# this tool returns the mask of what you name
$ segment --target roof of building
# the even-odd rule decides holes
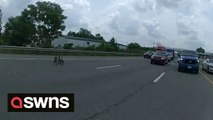
[[[100,43],[104,41],[105,40],[92,39],[79,37],[67,36],[62,36],[65,38],[69,39],[78,40],[85,41],[96,42]]]
[[[92,39],[79,37],[67,36],[61,36],[68,39],[78,40],[85,41],[96,42],[100,43],[104,42],[104,40]],[[127,45],[123,45],[123,44],[118,43],[116,44],[122,46],[127,47]]]
[[[127,47],[127,45],[122,44],[118,43],[116,44],[124,47]]]

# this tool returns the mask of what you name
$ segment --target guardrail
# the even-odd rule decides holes
[[[113,52],[97,51],[81,50],[73,50],[67,49],[51,48],[43,48],[31,47],[27,47],[11,46],[6,46],[0,45],[0,53],[11,54],[30,54],[47,55],[51,55],[60,54],[65,55],[82,56],[114,56],[141,56],[144,54],[140,53],[134,53],[118,52]]]

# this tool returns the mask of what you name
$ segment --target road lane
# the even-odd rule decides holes
[[[190,99],[194,98],[199,99],[198,96],[202,93],[206,93],[200,97],[209,97],[209,101],[200,99],[203,102],[195,101],[192,105],[197,104],[202,109],[193,113],[197,113],[201,111],[211,118],[212,116],[207,112],[212,109],[202,107],[201,103],[212,101],[210,93],[213,91],[209,86],[211,86],[208,81],[204,79],[201,75],[197,75],[177,72],[177,68],[176,64],[169,64],[165,66],[159,65],[150,65],[149,60],[138,57],[65,57],[66,61],[64,66],[54,66],[52,63],[51,57],[45,56],[46,57],[39,56],[41,60],[37,61],[31,60],[0,60],[0,73],[1,77],[0,82],[0,90],[1,94],[0,99],[4,103],[0,108],[0,118],[11,120],[15,119],[28,120],[29,118],[33,120],[42,119],[51,119],[55,120],[66,119],[73,119],[77,120],[86,119],[104,119],[109,120],[117,118],[122,119],[132,118],[133,119],[139,119],[139,117],[147,119],[155,119],[153,112],[156,113],[158,118],[172,118],[168,115],[160,116],[163,111],[169,111],[172,107],[177,108],[178,105],[185,110],[187,114],[179,113],[181,114],[169,113],[173,116],[180,118],[182,118],[177,116],[182,114],[188,119],[191,114],[187,112],[192,109],[184,107],[184,100],[188,103],[187,99],[180,100],[186,96]],[[32,93],[60,92],[75,93],[75,113],[7,113],[6,103],[6,95],[11,92]],[[116,67],[108,69],[101,69],[97,70],[96,68],[102,66],[112,66],[114,65],[122,65],[122,67]],[[152,82],[164,72],[167,73],[156,83]],[[177,99],[180,97],[177,105],[171,104],[176,102],[173,98]],[[196,97],[195,93],[199,91],[201,91]],[[32,58],[39,58],[36,56],[29,56]],[[187,95],[194,91],[196,92],[191,95]],[[158,106],[163,106],[162,111]],[[175,111],[180,112],[181,108]],[[21,56],[15,56],[19,58]],[[195,78],[196,82],[193,81]]]
[[[112,110],[108,114],[103,114],[95,119],[108,120],[120,120],[118,119],[127,120],[131,119],[138,120],[142,120],[140,119],[149,120],[213,120],[213,113],[212,115],[213,108],[213,88],[211,84],[200,74],[197,75],[195,74],[181,72],[177,72],[177,64],[169,68],[166,72],[166,74],[160,81],[155,84],[151,84],[145,88],[142,92],[139,93],[134,97],[118,107]]]
[[[131,94],[134,94],[134,92],[150,81],[157,77],[163,70],[159,70],[153,73],[153,68],[158,67],[163,68],[163,66],[157,66],[147,67],[147,65],[142,58],[115,58],[111,57],[110,60],[102,58],[98,58],[93,60],[89,60],[79,61],[77,57],[76,60],[68,61],[64,61],[66,62],[64,66],[53,66],[51,61],[38,61],[6,60],[1,60],[0,65],[0,71],[1,75],[0,88],[2,93],[1,100],[6,103],[6,97],[7,93],[16,92],[26,93],[31,92],[35,93],[38,92],[71,92],[75,93],[76,97],[76,112],[67,114],[68,113],[59,113],[55,114],[51,113],[47,114],[47,113],[34,114],[24,113],[16,113],[8,115],[9,114],[5,114],[6,108],[6,104],[2,106],[1,112],[4,116],[5,119],[15,119],[19,114],[23,115],[19,118],[25,120],[32,115],[34,119],[44,118],[49,119],[53,118],[60,119],[58,116],[63,115],[64,118],[68,119],[81,119],[86,118],[101,111],[111,105],[115,104],[124,99]],[[115,64],[119,64],[123,66],[119,68],[95,70],[96,67],[101,66],[105,66],[112,65]],[[148,75],[151,73],[153,75]]]

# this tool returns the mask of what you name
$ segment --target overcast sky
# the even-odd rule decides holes
[[[208,52],[213,52],[213,0],[48,0],[57,3],[64,9],[64,14],[69,17],[66,21],[66,29],[64,33],[66,33],[71,30],[73,31],[77,31],[81,28],[86,28],[94,33],[100,33],[108,40],[114,36],[118,42],[125,44],[133,42],[137,42],[144,46],[153,46],[153,43],[160,42],[164,45],[168,47],[191,49],[195,50],[196,48],[201,47],[205,48]],[[9,17],[13,16],[20,15],[21,11],[29,4],[34,3],[39,0],[0,0],[0,6],[3,11],[3,19],[5,23]]]

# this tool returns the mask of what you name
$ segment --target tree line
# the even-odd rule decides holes
[[[63,14],[63,9],[58,4],[50,2],[46,2],[46,1],[42,2],[38,1],[40,2],[36,2],[36,4],[32,4],[28,5],[26,9],[24,9],[21,13],[21,15],[9,18],[4,27],[5,29],[3,33],[1,33],[1,44],[11,45],[18,46],[23,46],[27,45],[41,47],[47,47],[45,48],[51,47],[51,41],[61,35],[62,35],[62,31],[66,28],[64,22],[67,17]],[[0,15],[2,21],[2,11]],[[2,31],[2,27],[0,27],[1,29],[0,30]]]
[[[55,3],[43,1],[43,2],[39,1],[34,4],[29,5],[22,11],[20,15],[14,17],[10,17],[4,26],[4,32],[2,29],[2,19],[3,13],[0,7],[0,44],[14,46],[24,46],[29,45],[33,47],[39,47],[48,48],[52,47],[51,45],[51,41],[60,36],[62,36],[62,31],[65,30],[65,21],[68,17],[63,14],[64,10],[61,7],[61,6]],[[94,35],[89,30],[82,28],[77,32],[71,31],[69,31],[66,36],[79,37],[91,39],[100,40],[101,42],[100,46],[96,47],[94,45],[84,49],[98,50],[109,51],[118,51],[119,49],[118,45],[115,38],[111,38],[109,42],[106,42],[103,36],[99,33],[98,33]],[[137,43],[130,43],[127,47],[128,49],[133,51],[142,49],[142,47]],[[69,49],[73,47],[72,46],[70,43],[70,45],[66,45],[65,48]]]
[[[95,34],[94,36],[91,31],[88,30],[83,28],[79,28],[81,29],[77,32],[76,32],[69,31],[67,35],[67,36],[74,37],[79,37],[91,39],[98,40],[100,40],[101,44],[100,45],[96,47],[97,46],[90,46],[85,48],[79,47],[77,47],[77,49],[92,50],[110,51],[121,51],[117,43],[115,38],[114,37],[109,40],[109,42],[106,42],[106,41],[103,36],[99,33]],[[150,48],[145,48],[141,46],[137,43],[131,43],[127,45],[127,50],[130,51],[134,52],[138,51],[136,52],[143,50],[150,50]],[[64,48],[67,49],[76,49],[74,48],[72,43],[68,44],[65,44]]]

